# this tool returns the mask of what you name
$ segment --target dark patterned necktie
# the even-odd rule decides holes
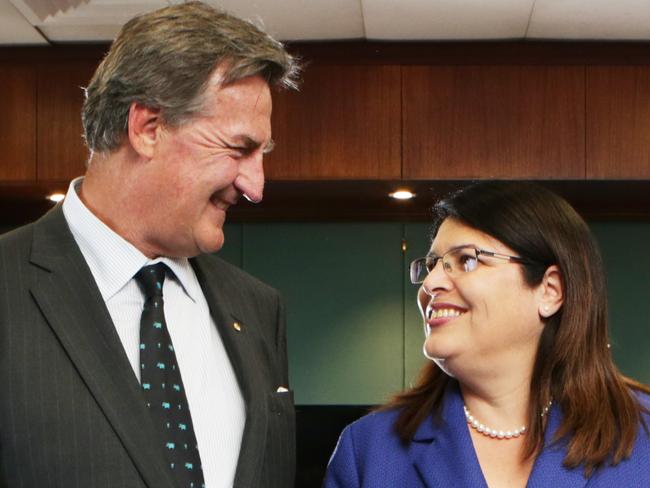
[[[162,290],[167,266],[161,262],[153,265],[143,267],[135,277],[145,295],[145,301],[140,324],[140,347],[141,385],[146,402],[155,424],[160,429],[171,469],[180,488],[196,488],[205,487],[199,453],[187,400],[174,349],[167,327],[164,315]]]

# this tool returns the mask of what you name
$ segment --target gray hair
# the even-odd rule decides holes
[[[85,99],[82,110],[82,120],[86,144],[92,152],[111,152],[119,147],[127,130],[129,109],[133,101],[160,110],[163,123],[177,127],[199,112],[202,106],[202,97],[212,73],[217,66],[224,68],[223,85],[231,83],[249,76],[260,75],[272,86],[297,89],[298,63],[278,42],[251,23],[218,10],[200,2],[190,2],[164,8],[135,17],[124,25],[85,91]]]

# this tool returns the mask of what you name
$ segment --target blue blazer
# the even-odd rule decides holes
[[[487,488],[470,436],[463,410],[463,401],[456,382],[445,393],[442,409],[442,422],[435,425],[431,415],[420,425],[412,441],[406,445],[401,443],[393,427],[397,414],[396,410],[371,413],[345,428],[329,463],[323,488],[394,488],[398,487],[415,488],[422,487]],[[554,405],[549,414],[549,422],[545,437],[545,447],[536,459],[526,488],[603,488],[608,487],[635,488],[650,487],[650,438],[641,426],[631,457],[614,466],[607,466],[598,470],[588,480],[584,477],[582,468],[568,469],[561,465],[566,453],[566,445],[562,442],[551,445],[552,435],[559,426],[561,419],[560,409]],[[646,406],[650,403],[646,395],[641,400]]]

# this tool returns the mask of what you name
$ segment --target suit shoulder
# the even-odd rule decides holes
[[[13,242],[19,241],[23,242],[27,239],[31,240],[33,233],[34,223],[30,223],[16,228],[9,231],[0,235],[0,245],[5,246]]]
[[[28,255],[31,250],[31,243],[33,239],[34,225],[35,224],[31,223],[15,229],[1,235],[0,236],[0,253],[2,254],[13,253],[17,255]]]
[[[64,217],[61,205],[60,204],[50,210],[35,221],[14,229],[4,234],[0,235],[0,252],[8,252],[11,250],[18,250],[23,255],[30,255],[32,248],[32,244],[38,233],[39,232],[50,232],[54,230],[59,233],[63,230],[67,230],[67,224]],[[55,237],[59,237],[58,233]]]

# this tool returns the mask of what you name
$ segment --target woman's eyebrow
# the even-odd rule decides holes
[[[468,243],[464,244],[461,244],[453,246],[447,249],[444,253],[440,254],[431,251],[426,255],[429,257],[440,257],[445,254],[451,251],[458,250],[456,249],[469,248],[478,249],[479,247],[473,243]]]

